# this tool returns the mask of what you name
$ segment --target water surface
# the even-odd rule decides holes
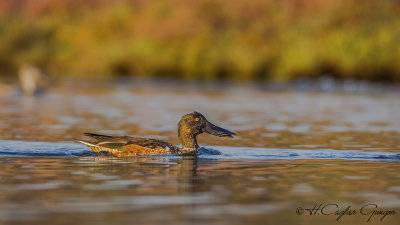
[[[0,94],[0,223],[9,224],[228,224],[400,224],[400,94],[396,92],[374,91],[366,93],[264,90],[249,86],[225,86],[143,82],[138,80],[119,82],[65,82],[37,98],[22,97],[15,88],[10,92]],[[199,137],[199,142],[203,147],[196,156],[166,156],[113,158],[95,156],[87,147],[74,142],[74,138],[83,138],[82,132],[96,132],[112,135],[131,135],[157,138],[179,144],[176,131],[177,123],[182,115],[194,110],[202,112],[211,122],[238,133],[234,139],[214,137],[204,134]],[[378,216],[362,215],[360,209],[371,210],[375,205],[383,212],[396,211],[396,215]],[[356,210],[356,215],[345,215],[338,219],[336,210],[342,211],[349,207]],[[326,215],[321,215],[322,211],[310,211],[324,205]]]

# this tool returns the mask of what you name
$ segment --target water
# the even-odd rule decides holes
[[[269,91],[247,86],[218,86],[135,81],[123,82],[77,82],[70,81],[50,90],[39,98],[21,97],[16,90],[0,95],[0,223],[9,224],[239,224],[360,224],[400,224],[400,113],[399,94],[395,92],[373,91],[367,94],[351,93],[327,93],[296,91]],[[203,133],[198,139],[202,147],[197,156],[163,156],[118,158],[95,156],[87,147],[74,142],[74,138],[83,138],[82,132],[97,132],[113,135],[132,135],[157,138],[177,144],[176,124],[182,115],[193,110],[201,111],[211,122],[238,133],[234,139],[214,137]],[[334,215],[348,208],[355,211],[355,215]],[[370,214],[375,205],[388,216]]]
[[[376,152],[353,150],[313,149],[315,150],[293,149],[254,148],[244,147],[210,146],[204,146],[198,150],[197,154],[198,160],[218,160],[223,159],[242,160],[264,160],[285,159],[289,160],[302,159],[336,159],[359,160],[388,161],[400,161],[400,153]],[[0,141],[0,155],[3,157],[38,157],[42,156],[63,157],[74,157],[97,156],[90,149],[81,144],[73,143],[60,143],[37,142],[15,141]],[[152,156],[152,158],[161,157],[169,158],[174,157],[180,159],[180,155],[162,155],[158,156]]]

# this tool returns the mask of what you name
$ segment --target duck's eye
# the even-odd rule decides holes
[[[197,123],[200,119],[199,118],[195,118],[195,120]]]

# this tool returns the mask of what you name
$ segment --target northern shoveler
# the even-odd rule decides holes
[[[126,156],[149,155],[180,154],[193,154],[199,147],[196,136],[204,132],[221,137],[230,137],[232,138],[235,133],[217,126],[209,122],[201,113],[194,111],[194,112],[184,115],[179,122],[178,127],[178,135],[183,146],[180,148],[174,145],[164,141],[153,139],[124,136],[111,136],[89,133],[84,133],[84,134],[97,140],[95,142],[91,142],[80,140],[77,141],[84,144],[90,148],[95,152],[101,153],[110,156]]]

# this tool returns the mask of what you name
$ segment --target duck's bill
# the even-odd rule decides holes
[[[221,137],[228,137],[233,138],[233,135],[237,135],[235,133],[225,129],[217,126],[207,121],[206,127],[204,128],[204,132],[206,132],[206,133]]]

